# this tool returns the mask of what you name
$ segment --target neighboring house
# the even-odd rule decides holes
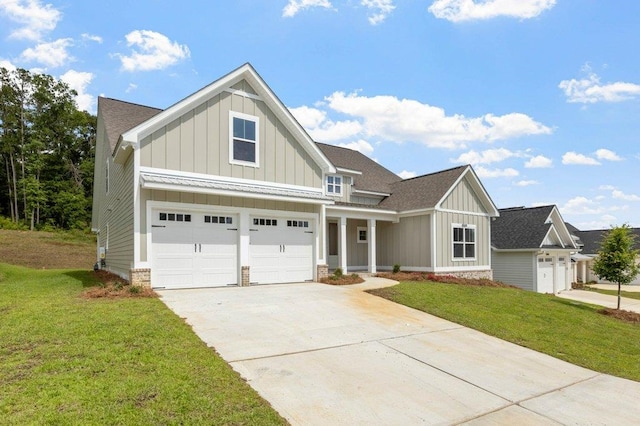
[[[574,278],[576,282],[586,283],[589,282],[595,282],[606,283],[606,281],[600,279],[592,270],[593,261],[597,257],[602,241],[608,232],[608,229],[580,231],[571,224],[567,224],[568,228],[577,239],[578,243],[582,249],[581,253],[573,256],[575,267]],[[640,228],[631,228],[631,232],[635,236],[634,243],[634,249],[640,250]],[[629,284],[636,285],[640,285],[640,274]],[[640,256],[636,261],[640,264]]]
[[[98,256],[105,268],[137,284],[163,288],[178,288],[296,282],[319,279],[338,266],[344,271],[390,269],[397,263],[404,269],[491,278],[490,253],[491,218],[499,213],[470,165],[404,180],[357,151],[314,142],[252,67],[246,64],[163,111],[106,98],[99,98],[92,227],[98,235]]]
[[[562,290],[570,289],[572,280],[571,255],[579,250],[556,206],[551,205],[531,208],[518,207],[499,210],[500,216],[494,219],[491,226],[492,254],[492,264],[494,279],[529,290],[541,293],[556,293]]]

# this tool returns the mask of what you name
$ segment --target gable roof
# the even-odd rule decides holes
[[[130,146],[137,146],[141,140],[161,127],[166,125],[225,90],[230,90],[232,86],[245,79],[255,91],[259,99],[263,101],[324,172],[329,173],[335,173],[335,168],[285,106],[250,64],[246,63],[238,68],[208,85],[149,119],[126,131],[122,134],[120,143],[123,148]]]
[[[103,118],[106,134],[112,153],[115,149],[121,134],[127,131],[162,112],[161,109],[146,106],[109,98],[98,97],[98,109]]]
[[[491,225],[491,243],[494,248],[503,250],[518,249],[538,249],[544,247],[544,241],[550,232],[564,233],[562,229],[559,230],[555,229],[554,223],[550,220],[552,215],[557,209],[555,205],[549,205],[531,208],[519,207],[500,209],[500,217],[494,219]],[[556,226],[564,226],[564,221],[557,221]]]
[[[591,230],[581,231],[576,229],[577,235],[584,245],[582,251],[583,254],[597,254],[600,249],[601,242],[610,230],[610,229]],[[635,236],[633,249],[640,249],[640,228],[631,228],[631,233]]]
[[[403,179],[360,152],[351,149],[322,143],[316,143],[320,149],[336,167],[361,172],[363,173],[354,178],[353,184],[353,188],[357,190],[387,193],[391,193],[391,185],[396,182],[400,181]]]

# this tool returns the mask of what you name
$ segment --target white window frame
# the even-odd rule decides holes
[[[368,231],[367,227],[357,227],[357,242],[360,243],[368,243]],[[360,238],[362,230],[363,232],[364,230],[365,239],[362,239]]]
[[[260,147],[259,136],[260,132],[259,121],[259,117],[241,113],[233,111],[229,111],[229,163],[232,164],[259,168],[259,157]],[[234,138],[233,129],[233,124],[234,118],[242,119],[243,120],[255,122],[255,140],[240,138]],[[244,142],[254,143],[255,147],[255,162],[246,161],[234,159],[234,139]]]
[[[340,175],[327,175],[326,180],[325,190],[328,195],[342,196],[343,192],[342,190],[345,183],[344,176]],[[336,185],[335,180],[336,178],[340,179],[340,183]],[[332,190],[328,189],[330,184],[333,188]],[[329,182],[330,178],[333,179],[333,182]]]
[[[451,227],[451,255],[453,261],[477,261],[477,251],[479,246],[477,238],[477,229],[476,225],[472,224],[462,224],[454,223]],[[455,229],[461,229],[463,230],[463,241],[454,241],[454,235]],[[455,244],[463,244],[463,257],[455,257]],[[474,238],[474,242],[466,242],[466,232],[464,232],[467,229],[473,229]],[[469,243],[474,245],[474,257],[466,257],[466,247]]]

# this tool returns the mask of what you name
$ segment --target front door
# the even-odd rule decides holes
[[[335,270],[339,265],[339,250],[338,252],[339,243],[338,224],[335,222],[328,222],[328,266],[330,270]]]

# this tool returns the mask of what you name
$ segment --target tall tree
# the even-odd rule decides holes
[[[592,267],[593,272],[601,278],[618,284],[618,292],[617,309],[620,309],[621,295],[621,285],[625,285],[633,281],[640,271],[640,267],[637,263],[638,250],[634,250],[634,236],[631,232],[629,225],[625,224],[621,226],[613,227],[604,237],[600,249]]]

